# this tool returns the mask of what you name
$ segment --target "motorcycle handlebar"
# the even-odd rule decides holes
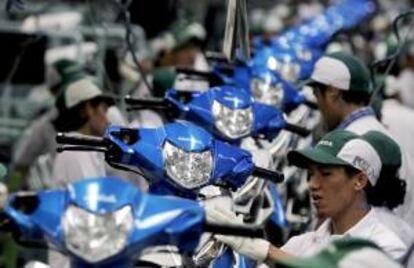
[[[223,53],[212,51],[208,51],[205,53],[205,57],[209,60],[219,61],[223,62],[227,62],[229,61]]]
[[[269,180],[275,183],[280,183],[284,181],[284,174],[276,171],[272,171],[267,169],[261,168],[256,166],[253,171],[252,175],[264,179]]]
[[[303,137],[307,137],[311,132],[310,130],[300,126],[295,125],[290,123],[286,123],[285,127],[283,128],[286,130],[299,135]]]
[[[201,71],[189,68],[181,67],[177,67],[176,70],[179,73],[183,73],[188,75],[192,75],[204,77],[209,78],[213,75],[212,74],[211,72]]]
[[[58,144],[75,145],[83,146],[98,147],[107,147],[107,142],[105,138],[99,137],[89,136],[76,134],[58,133],[56,136],[56,141]]]
[[[159,99],[155,98],[149,99],[142,99],[134,98],[129,95],[124,98],[126,104],[133,105],[151,106],[158,105],[156,106],[161,106],[166,105],[164,99]]]
[[[244,226],[228,225],[212,223],[206,223],[205,227],[205,231],[208,232],[219,234],[228,235],[247,237],[262,238],[263,236],[263,228],[258,226]]]

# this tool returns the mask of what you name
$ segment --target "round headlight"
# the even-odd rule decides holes
[[[174,182],[187,189],[193,189],[207,184],[211,176],[213,165],[212,152],[208,150],[201,152],[188,152],[168,142],[165,142],[163,149],[164,166],[167,174]]]
[[[265,82],[264,80],[256,78],[251,79],[251,88],[252,94],[255,100],[261,103],[262,103],[280,108],[281,108],[283,102],[284,94],[283,85],[282,83],[278,83],[274,85]]]
[[[214,117],[215,121],[215,127],[223,134],[227,137],[231,139],[237,139],[250,134],[252,129],[254,120],[253,111],[251,106],[247,108],[243,109],[231,109],[214,100],[212,107],[212,113]]]
[[[65,238],[67,248],[73,253],[91,263],[96,263],[112,256],[123,250],[128,242],[128,238],[133,226],[133,216],[130,206],[126,206],[114,212],[99,215],[91,213],[78,207],[71,205],[66,210],[62,220],[62,226]]]

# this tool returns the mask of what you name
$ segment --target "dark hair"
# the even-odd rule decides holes
[[[52,122],[57,132],[66,132],[75,131],[81,128],[88,120],[85,111],[88,102],[95,109],[99,104],[103,102],[102,98],[97,97],[90,100],[84,101],[69,109],[59,109],[59,116]]]
[[[369,182],[365,190],[368,204],[381,207],[386,207],[392,209],[398,206],[404,202],[404,198],[406,193],[406,182],[399,178],[398,173],[398,169],[394,167],[392,168],[383,167],[380,174],[379,178],[375,186],[372,186]],[[348,176],[351,177],[359,173],[360,171],[356,169],[351,167],[345,166],[345,171]]]
[[[406,193],[406,182],[399,178],[397,170],[394,168],[392,169],[385,169],[381,171],[380,176],[375,186],[370,185],[366,189],[367,199],[369,204],[376,206],[386,207],[392,209],[400,205],[404,202],[404,198]]]
[[[349,103],[353,103],[362,105],[366,105],[369,103],[370,99],[370,94],[365,91],[357,90],[348,90],[346,91],[341,91],[342,95],[342,99]]]

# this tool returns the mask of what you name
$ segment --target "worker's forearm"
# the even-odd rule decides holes
[[[289,257],[293,256],[292,255],[286,252],[275,246],[271,245],[270,245],[267,256],[266,261],[267,264],[271,265],[271,267],[275,267],[276,261],[279,260]]]

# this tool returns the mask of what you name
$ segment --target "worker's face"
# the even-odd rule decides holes
[[[337,218],[341,213],[345,213],[349,208],[353,206],[357,196],[362,189],[360,183],[356,181],[357,175],[351,177],[347,175],[344,168],[339,166],[334,166],[311,164],[308,169],[308,181],[312,202],[316,209],[318,216],[322,217]],[[354,187],[359,184],[359,187]]]
[[[175,65],[185,67],[193,67],[195,63],[199,49],[196,47],[189,46],[174,52],[175,58]]]
[[[100,136],[104,136],[105,130],[108,124],[107,113],[108,107],[109,109],[108,104],[102,102],[97,105],[98,106],[93,106],[88,103],[86,108],[89,120],[89,123],[92,135]]]
[[[323,122],[327,129],[331,130],[335,128],[340,124],[341,120],[340,114],[338,112],[338,100],[339,92],[337,89],[327,86],[320,85],[316,84],[317,85],[312,86],[314,94],[317,100],[318,107],[320,111],[323,118]],[[324,90],[321,90],[321,87],[324,87]]]

